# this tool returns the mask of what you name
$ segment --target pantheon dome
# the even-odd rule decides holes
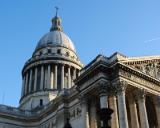
[[[43,36],[38,43],[38,44],[36,48],[37,49],[39,49],[48,45],[53,46],[60,46],[65,47],[75,52],[76,52],[75,48],[72,41],[71,40],[66,34],[61,31],[59,31],[55,30],[57,31],[52,31]]]
[[[61,18],[57,16],[57,13],[56,15],[52,20],[52,26],[49,32],[42,37],[39,41],[31,58],[26,62],[22,71],[23,83],[22,92],[20,102],[20,108],[24,110],[31,110],[39,108],[47,104],[54,99],[59,95],[63,94],[67,90],[71,88],[74,84],[74,79],[78,78],[79,72],[83,66],[78,57],[73,43],[69,37],[63,32],[61,24]]]

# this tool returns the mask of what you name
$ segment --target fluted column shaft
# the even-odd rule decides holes
[[[128,128],[128,121],[127,117],[126,104],[125,95],[125,91],[121,91],[123,92],[118,93],[117,98],[118,96],[118,106],[119,114],[120,128]]]
[[[131,94],[128,101],[129,102],[129,106],[131,117],[131,127],[134,128],[139,128],[138,114],[137,111],[138,113],[136,103],[134,98]]]
[[[74,81],[76,78],[76,67],[73,71],[72,82],[72,87],[74,85]]]
[[[25,96],[27,94],[28,88],[28,71],[26,75],[25,86]]]
[[[55,81],[54,79],[54,86],[56,90],[57,88],[57,74],[58,76],[57,71],[57,65],[55,65],[55,71],[54,75],[55,79],[54,77]]]
[[[114,128],[119,128],[118,115],[117,109],[117,105],[116,96],[114,95],[110,97],[109,98],[109,108],[113,110],[115,112],[112,114],[111,123],[111,127]]]
[[[50,79],[50,89],[54,89],[54,73],[52,69]]]
[[[141,128],[149,128],[148,118],[146,109],[145,100],[145,94],[144,90],[138,90],[136,96],[136,97],[138,104],[139,112],[140,120]]]
[[[21,97],[24,95],[25,89],[25,75],[22,80],[22,86]]]
[[[36,66],[35,70],[35,74],[34,83],[34,91],[36,91],[37,85],[37,74],[38,70]]]
[[[73,79],[76,79],[76,69],[74,69],[73,72]]]
[[[64,65],[62,65],[61,70],[61,89],[62,89],[66,88],[64,86]]]
[[[154,99],[154,103],[155,107],[157,120],[158,126],[158,128],[160,128],[160,96],[156,96]]]
[[[29,85],[29,94],[31,91],[32,86],[31,88],[32,85],[32,76],[33,72],[31,68],[30,72]]]
[[[51,89],[51,67],[52,66],[48,65],[48,70],[47,77],[48,75],[47,84],[47,89]]]
[[[71,86],[71,69],[72,68],[68,67],[68,87],[66,88],[70,88]]]
[[[122,80],[122,81],[117,82],[117,86],[116,84],[117,90],[117,94],[118,106],[119,118],[119,122],[120,128],[128,128],[128,122],[127,113],[126,104],[125,93],[128,83],[127,82]]]
[[[40,86],[40,90],[43,90],[44,78],[44,66],[41,66],[41,75]]]

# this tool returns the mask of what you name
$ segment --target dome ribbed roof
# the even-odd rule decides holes
[[[51,31],[42,37],[38,43],[37,47],[35,48],[38,49],[42,47],[49,46],[47,45],[52,46],[60,46],[65,47],[69,49],[74,51],[75,52],[76,52],[75,48],[72,42],[68,36],[61,31],[55,30],[56,31]]]

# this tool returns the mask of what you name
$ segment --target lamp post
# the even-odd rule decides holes
[[[103,108],[99,110],[99,112],[101,123],[101,128],[111,128],[110,123],[109,123],[111,119],[111,116],[113,112],[113,110],[109,108]]]
[[[69,122],[69,118],[67,118],[67,121],[64,127],[65,128],[72,128],[71,124]]]

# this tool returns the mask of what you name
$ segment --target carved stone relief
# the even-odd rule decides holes
[[[146,74],[151,76],[160,80],[160,62],[151,62],[149,63],[145,64],[147,63],[143,64],[138,64],[128,65],[131,66],[133,68],[134,68]]]

